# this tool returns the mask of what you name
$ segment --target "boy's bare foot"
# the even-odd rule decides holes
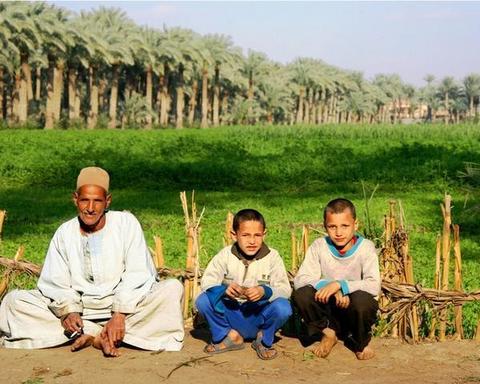
[[[71,346],[71,351],[74,352],[83,349],[92,345],[94,338],[93,336],[87,334],[83,334],[77,338],[73,343]]]
[[[367,360],[373,358],[375,355],[375,353],[373,349],[368,346],[367,346],[360,352],[356,352],[355,354],[358,360]]]
[[[337,342],[337,339],[335,331],[329,328],[325,328],[323,331],[323,336],[320,342],[316,343],[312,349],[312,352],[317,356],[322,358],[326,358],[330,353],[333,348]]]
[[[244,348],[243,338],[235,329],[231,329],[227,335],[224,340],[216,344],[211,343],[204,347],[204,352],[211,354],[221,353],[233,350],[238,350]]]
[[[116,357],[120,356],[120,354],[119,350],[115,347],[111,347],[109,342],[107,338],[103,337],[99,333],[93,340],[93,345],[94,347],[103,351],[104,356],[109,357]]]

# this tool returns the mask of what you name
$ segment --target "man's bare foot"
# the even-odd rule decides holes
[[[109,357],[116,357],[120,356],[120,354],[119,350],[115,347],[112,348],[107,338],[100,335],[97,335],[93,340],[93,345],[94,347],[103,351],[104,356]]]
[[[244,347],[243,342],[243,338],[236,330],[232,329],[227,335],[224,340],[219,343],[215,344],[211,343],[204,347],[204,352],[212,354],[219,353],[225,351],[242,349]]]
[[[312,349],[312,352],[317,356],[322,358],[326,358],[330,353],[333,348],[337,342],[337,339],[335,331],[329,328],[325,328],[323,331],[323,336],[320,342],[316,343]]]
[[[358,360],[367,360],[373,358],[375,355],[375,353],[373,349],[368,346],[367,346],[360,352],[356,352],[355,354]]]
[[[83,349],[92,345],[94,338],[93,336],[87,334],[83,334],[77,338],[73,343],[71,346],[71,351],[74,352]]]

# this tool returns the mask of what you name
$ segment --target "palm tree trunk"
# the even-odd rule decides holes
[[[310,114],[312,103],[312,88],[307,88],[306,91],[306,96],[304,106],[304,122],[305,124],[309,124],[310,122]]]
[[[54,125],[54,83],[54,79],[55,75],[54,74],[55,64],[53,58],[49,58],[49,62],[47,74],[47,97],[45,109],[45,124],[44,129],[53,129]]]
[[[304,101],[305,87],[301,86],[299,90],[298,106],[297,110],[296,123],[299,124],[303,122],[303,113],[304,105],[303,107]]]
[[[192,88],[192,93],[189,100],[189,109],[188,120],[188,124],[190,127],[193,126],[195,113],[197,99],[198,87],[198,82],[195,78],[193,81]]]
[[[53,113],[54,123],[59,121],[61,112],[61,105],[63,90],[63,82],[64,62],[60,60],[59,62],[58,60],[54,69],[53,86],[53,100],[52,109]]]
[[[220,69],[218,65],[217,65],[215,69],[215,79],[214,83],[213,102],[212,110],[213,112],[213,126],[216,127],[219,125],[219,116],[220,88],[220,84],[219,77]]]
[[[445,115],[444,120],[445,124],[448,124],[449,122],[449,110],[448,105],[449,107],[449,101],[448,92],[445,92],[445,100],[444,98],[445,106]]]
[[[208,69],[205,63],[204,66],[202,70],[202,109],[201,124],[201,128],[206,128],[208,125]]]
[[[76,87],[77,89],[77,79],[78,73],[76,68],[69,68],[68,71],[68,100],[69,106],[68,110],[69,120],[72,121],[76,118],[75,113],[76,91],[77,93]]]
[[[470,97],[469,95],[469,116],[471,119],[474,115],[474,98],[472,94]]]
[[[112,80],[110,96],[109,107],[109,119],[108,128],[115,129],[117,125],[117,113],[118,95],[119,73],[119,65],[113,65],[112,70]]]
[[[9,122],[9,124],[17,124],[19,120],[19,106],[20,102],[19,98],[19,94],[21,78],[21,73],[17,70],[14,74],[14,85],[11,92],[11,97],[6,101],[9,101],[10,105],[7,109],[7,119]]]
[[[98,90],[97,78],[96,69],[90,64],[89,71],[89,78],[90,100],[90,106],[87,121],[87,129],[93,129],[96,127],[98,116],[98,108],[99,110],[98,99],[99,95]]]
[[[145,91],[146,103],[148,109],[148,113],[146,117],[146,129],[152,129],[152,113],[151,115],[152,109],[153,87],[153,70],[151,65],[148,65],[146,71],[146,87]]]
[[[26,123],[28,116],[28,94],[29,96],[28,87],[28,79],[30,71],[28,60],[28,55],[24,54],[21,54],[21,68],[20,81],[18,91],[18,108],[17,113],[19,123]]]
[[[252,124],[253,114],[253,108],[254,90],[253,73],[251,72],[250,71],[248,88],[247,95],[248,106],[247,115],[247,119],[249,124]]]
[[[4,71],[3,67],[0,66],[0,120],[4,120],[6,116],[4,102],[4,93],[5,89],[4,76]]]
[[[99,112],[102,112],[104,108],[105,102],[105,95],[107,84],[107,80],[103,78],[102,77],[99,81],[98,92],[99,95],[98,100],[99,108]]]
[[[226,114],[228,109],[228,94],[224,89],[222,96],[221,104],[220,123],[222,126],[227,124],[225,117]]]
[[[160,78],[160,125],[165,127],[168,123],[169,100],[168,89],[168,78],[167,80],[168,72],[168,66],[165,62],[164,67],[164,71]]]
[[[182,64],[180,63],[178,73],[178,84],[176,88],[177,99],[176,102],[176,128],[179,129],[183,128],[183,124],[184,106],[185,102],[184,97],[184,80],[183,73],[184,69]]]
[[[40,101],[41,97],[41,70],[40,66],[37,66],[35,70],[35,94],[34,100],[39,101]]]

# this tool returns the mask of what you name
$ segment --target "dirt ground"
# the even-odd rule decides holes
[[[104,358],[100,351],[90,348],[74,353],[70,352],[68,346],[43,350],[20,350],[0,349],[0,383],[26,383],[30,384],[49,383],[106,383],[157,383],[163,381],[173,383],[242,383],[246,382],[271,383],[361,383],[431,383],[454,384],[480,383],[480,343],[472,341],[449,341],[441,343],[424,343],[416,345],[405,344],[397,340],[376,338],[371,342],[377,353],[374,359],[367,361],[358,361],[353,354],[339,342],[327,359],[316,358],[306,349],[302,347],[298,339],[280,336],[276,346],[280,356],[268,362],[258,359],[249,344],[244,350],[209,356],[202,352],[205,341],[188,331],[183,352],[152,352],[121,348],[122,354],[119,358]]]

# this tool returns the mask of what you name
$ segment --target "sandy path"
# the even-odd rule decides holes
[[[67,347],[44,350],[14,350],[0,349],[1,383],[102,383],[156,383],[164,381],[172,383],[242,383],[246,382],[269,383],[370,383],[462,383],[480,383],[480,344],[473,341],[449,341],[442,343],[425,343],[417,345],[403,344],[396,340],[374,339],[372,343],[377,353],[376,357],[369,361],[357,361],[353,354],[339,343],[327,359],[319,359],[303,349],[297,339],[281,337],[276,346],[281,355],[273,361],[260,361],[248,344],[244,350],[208,357],[202,351],[205,342],[188,334],[183,352],[178,353],[168,352],[158,353],[122,348],[122,356],[115,359],[103,357],[99,351],[91,348],[72,354]]]

